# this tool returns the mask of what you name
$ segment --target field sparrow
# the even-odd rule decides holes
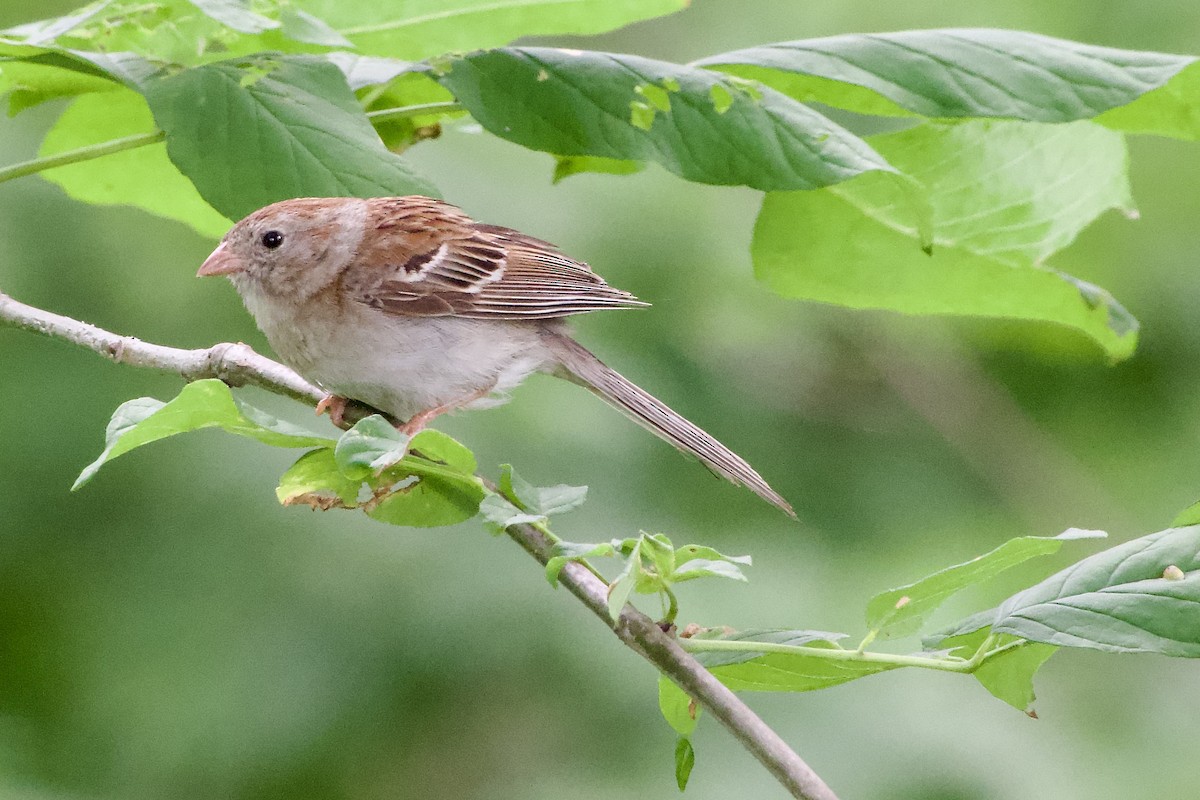
[[[234,225],[200,269],[198,276],[228,275],[280,359],[331,394],[319,406],[339,422],[347,398],[361,401],[405,422],[397,427],[412,435],[439,414],[458,408],[494,405],[531,373],[545,371],[582,385],[681,451],[693,455],[714,472],[749,489],[793,516],[792,508],[746,462],[714,438],[602,363],[568,335],[563,318],[581,312],[648,305],[609,285],[582,262],[569,258],[553,245],[511,229],[476,222],[454,206],[423,196],[368,198],[302,198],[279,202],[258,210]]]

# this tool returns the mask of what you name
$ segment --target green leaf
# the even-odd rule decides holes
[[[56,53],[45,53],[19,60],[7,60],[0,57],[0,96],[7,94],[9,99],[8,115],[14,116],[21,111],[49,100],[111,90],[115,85],[111,77],[90,65],[66,59]]]
[[[502,471],[499,485],[502,494],[524,511],[543,517],[566,513],[580,506],[586,499],[588,488],[584,486],[577,487],[562,484],[551,487],[535,487],[518,476],[511,465],[506,464],[501,467]]]
[[[199,66],[147,83],[146,95],[158,124],[167,134],[167,149],[171,159],[213,207],[235,220],[276,200],[304,196],[378,196],[414,194],[437,195],[434,187],[412,171],[401,158],[387,151],[362,111],[339,69],[326,61],[309,58],[262,58]]]
[[[249,0],[187,0],[193,5],[200,9],[204,14],[230,28],[243,33],[255,34],[280,27],[280,23],[251,11]]]
[[[480,504],[479,513],[495,533],[502,533],[510,526],[521,524],[544,522],[546,518],[542,515],[526,514],[499,494],[489,493]],[[551,564],[547,563],[547,576],[552,586],[557,585],[557,576],[568,559],[563,558],[553,565],[553,570],[551,574]]]
[[[885,308],[912,314],[961,314],[1049,321],[1074,328],[1094,338],[1114,359],[1129,356],[1136,344],[1137,321],[1104,290],[1044,265],[1045,260],[1072,242],[1080,231],[1106,209],[1116,208],[1132,214],[1123,137],[1089,122],[1050,126],[1014,122],[980,121],[950,126],[931,124],[870,139],[890,162],[927,186],[933,209],[934,244],[931,255],[919,251],[920,238],[895,183],[867,174],[847,184],[809,193],[771,193],[765,199],[755,228],[752,252],[756,275],[778,294],[860,308]]]
[[[749,566],[752,562],[751,556],[727,556],[710,547],[690,543],[675,550],[675,555],[677,566],[671,575],[671,581],[675,583],[711,576],[744,581],[748,580],[741,571],[740,565]]]
[[[339,437],[334,452],[335,464],[346,478],[362,481],[371,476],[377,476],[406,456],[411,437],[401,433],[381,415],[372,415],[361,420]]]
[[[988,629],[996,616],[996,609],[992,608],[971,615],[949,626],[923,636],[921,640],[923,649],[931,650],[940,646],[949,639],[974,633],[984,629]]]
[[[665,720],[681,737],[687,737],[691,735],[697,725],[701,710],[684,691],[663,674],[658,677],[659,703],[659,708]]]
[[[641,553],[643,557],[653,568],[654,572],[652,584],[647,584],[645,594],[654,592],[673,581],[676,566],[675,551],[668,537],[663,534],[649,534],[641,532]]]
[[[1019,710],[1028,713],[1032,713],[1032,705],[1036,697],[1033,686],[1033,678],[1042,665],[1059,649],[1054,646],[1037,643],[1026,643],[987,659],[972,674],[991,694]]]
[[[944,29],[846,35],[759,46],[700,59],[697,64],[760,81],[805,102],[814,101],[867,114],[888,115],[916,114],[934,118],[971,117],[999,117],[1042,122],[1065,122],[1092,118],[1106,111],[1123,106],[1164,85],[1194,61],[1194,57],[1100,47],[1019,31],[984,29]]]
[[[826,688],[897,667],[885,663],[828,659],[801,653],[767,653],[716,651],[701,651],[694,654],[722,683],[734,690],[803,692]],[[759,641],[836,650],[840,648],[832,641],[845,635],[811,631],[744,631],[703,637],[720,640]]]
[[[1028,642],[1009,636],[994,636],[986,625],[979,629],[946,639],[945,644],[953,654],[968,660],[986,643],[991,651],[1008,645],[1003,651],[986,657],[973,673],[978,682],[994,696],[1024,713],[1032,713],[1032,704],[1035,699],[1033,679],[1039,668],[1057,651],[1058,647],[1037,643]]]
[[[477,469],[477,462],[471,450],[445,433],[434,429],[426,429],[419,432],[413,437],[409,446],[409,451],[425,460],[444,465],[475,482],[475,473]]]
[[[474,53],[453,60],[437,76],[483,127],[496,135],[530,148],[564,156],[589,156],[620,160],[653,161],[687,180],[723,185],[745,185],[768,191],[813,188],[835,184],[867,171],[895,172],[870,146],[808,107],[774,91],[733,81],[713,72],[634,56],[544,48],[510,48]],[[713,102],[712,87],[721,86],[731,99],[727,107]]]
[[[1200,657],[1200,626],[1197,622],[1197,608],[1200,604],[1200,525],[1170,529],[1136,539],[1085,559],[1002,603],[991,630],[1057,646],[1090,648],[1113,652],[1157,653],[1182,657]]]
[[[99,457],[82,471],[71,490],[78,489],[91,479],[102,465],[140,446],[184,432],[215,427],[277,447],[301,448],[330,446],[333,440],[313,435],[295,426],[277,419],[233,397],[229,387],[219,380],[209,379],[187,384],[174,399],[164,404],[152,398],[140,398],[123,403],[114,413],[106,431],[106,447]]]
[[[444,53],[498,46],[524,36],[571,34],[578,35],[602,33],[636,21],[669,14],[686,6],[687,0],[474,0],[408,0],[403,3],[382,4],[374,0],[305,0],[305,8],[328,22],[351,40],[361,52],[419,59]]]
[[[679,566],[670,576],[671,582],[676,583],[706,577],[721,577],[746,582],[747,579],[739,567],[735,564],[724,561],[716,561],[704,559],[693,559]]]
[[[866,618],[868,627],[879,638],[894,638],[915,632],[944,601],[960,590],[990,580],[1006,570],[1034,557],[1056,553],[1065,541],[1104,537],[1104,532],[1071,529],[1055,537],[1041,537],[1029,536],[1011,539],[988,553],[966,562],[946,568],[916,582],[887,591],[873,597],[867,605]]]
[[[1097,122],[1113,129],[1134,133],[1154,134],[1192,141],[1200,140],[1200,107],[1194,99],[1200,94],[1200,64],[1190,63],[1165,85],[1147,93],[1128,105],[1115,108],[1096,117]]]
[[[486,492],[480,484],[462,480],[430,475],[414,475],[415,481],[391,491],[376,503],[367,505],[367,514],[376,520],[402,526],[421,527],[436,527],[452,525],[473,518],[477,513]]]
[[[620,614],[636,585],[642,571],[641,554],[642,540],[639,538],[625,558],[624,566],[620,574],[610,583],[607,594],[607,605],[610,617],[615,621],[619,618]]]
[[[301,9],[285,6],[280,10],[280,19],[283,35],[295,41],[329,47],[346,47],[353,48],[353,43],[323,20]]]
[[[580,561],[590,557],[605,556],[612,556],[616,551],[612,543],[589,544],[560,541],[554,544],[553,551],[555,555],[548,560],[545,571],[546,576],[551,585],[556,587],[558,583],[558,578],[564,566],[571,561]]]
[[[552,178],[553,183],[557,183],[570,176],[582,173],[596,173],[618,175],[624,175],[637,173],[645,168],[645,164],[641,162],[591,156],[558,156],[555,160],[555,167]]]
[[[677,741],[675,752],[675,774],[678,788],[681,792],[686,789],[695,761],[695,755],[693,747],[688,737],[680,737]]]
[[[332,448],[325,447],[304,453],[281,477],[276,493],[279,502],[284,505],[303,503],[319,507],[337,505],[355,507],[363,481],[347,478],[339,468]],[[338,502],[326,504],[326,499],[336,498]]]
[[[1172,523],[1172,527],[1182,527],[1200,524],[1200,501],[1197,501],[1179,513]]]
[[[739,631],[731,631],[724,629],[708,629],[700,632],[689,638],[697,640],[740,641],[760,642],[791,646],[816,646],[842,649],[836,643],[845,638],[846,634],[812,630],[780,629],[750,629]],[[744,663],[761,658],[762,653],[751,651],[714,651],[695,652],[696,657],[708,668]]]
[[[229,228],[230,222],[204,201],[193,186],[168,159],[165,144],[158,143],[41,172],[45,179],[60,186],[70,197],[84,202],[101,205],[132,205],[159,216],[183,222],[204,235],[219,237]],[[137,93],[127,88],[80,96],[66,109],[45,137],[39,153],[43,157],[136,134],[154,132],[155,125],[145,100]]]

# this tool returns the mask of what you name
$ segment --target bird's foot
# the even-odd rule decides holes
[[[327,412],[331,420],[336,427],[343,428],[344,416],[348,400],[347,398],[332,394],[328,394],[320,400],[316,407],[316,413],[318,416]]]

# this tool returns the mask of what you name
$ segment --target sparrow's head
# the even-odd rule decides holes
[[[330,283],[353,258],[364,234],[367,206],[366,201],[353,198],[298,198],[275,203],[252,213],[234,225],[196,274],[202,276],[227,275],[244,296],[247,292],[302,301]]]

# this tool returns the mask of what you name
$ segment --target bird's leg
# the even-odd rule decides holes
[[[319,402],[316,407],[316,413],[318,416],[327,412],[334,425],[340,428],[343,426],[345,410],[348,402],[347,398],[333,394],[326,394]]]
[[[419,412],[411,417],[408,421],[396,425],[397,430],[410,437],[421,431],[431,421],[438,416],[466,405],[488,395],[494,389],[495,382],[463,397],[439,406]]]

